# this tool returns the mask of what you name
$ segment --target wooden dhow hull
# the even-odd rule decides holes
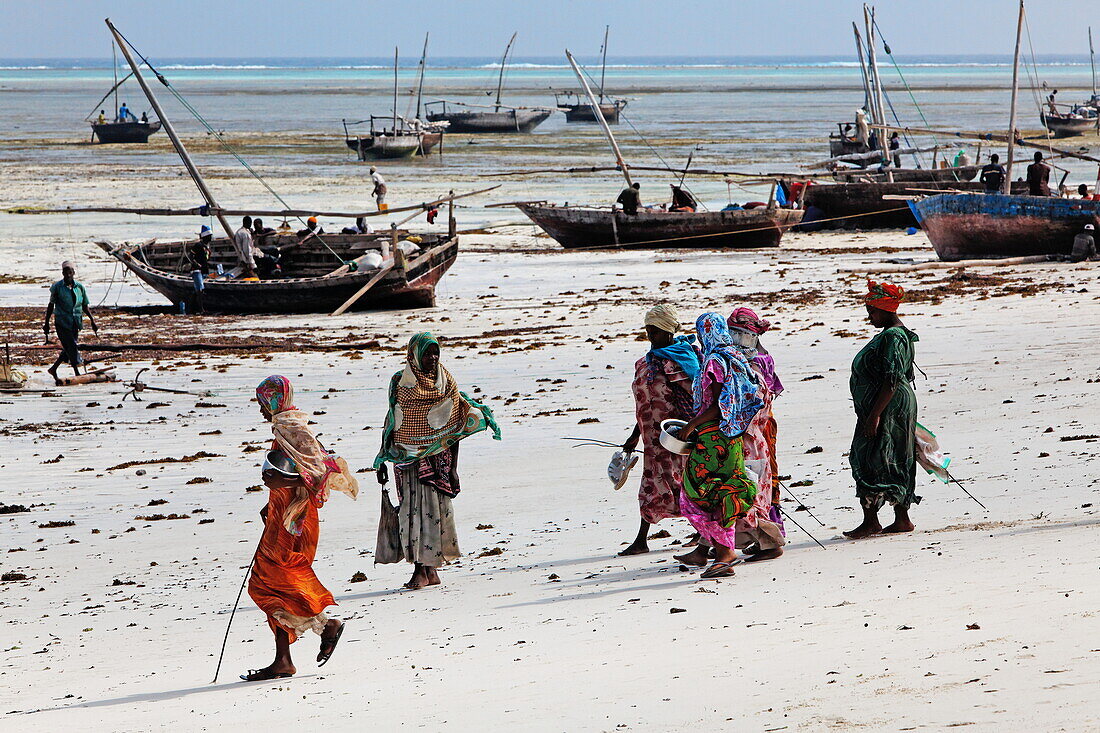
[[[1098,129],[1098,118],[1087,118],[1081,117],[1043,114],[1041,118],[1044,125],[1054,136],[1059,138],[1064,137],[1079,136]]]
[[[1100,202],[1074,199],[1020,195],[985,194],[940,194],[910,204],[940,259],[947,261],[970,259],[989,259],[1041,255],[1069,254],[1074,238],[1086,224],[1100,225]]]
[[[558,109],[565,113],[566,122],[597,122],[593,106],[589,103],[579,103],[577,104],[559,104]],[[627,105],[625,99],[610,103],[604,103],[599,105],[600,110],[606,122],[610,124],[618,124],[621,110]]]
[[[529,133],[552,114],[552,110],[542,109],[503,109],[499,111],[482,111],[466,110],[454,112],[427,113],[428,122],[448,122],[448,132],[471,133]]]
[[[607,209],[530,204],[517,204],[518,208],[549,235],[566,248],[610,247],[641,248],[695,247],[706,248],[750,248],[778,246],[783,233],[800,221],[803,213],[799,210],[760,207],[755,209],[693,213],[641,211],[635,216]]]
[[[842,182],[906,182],[910,183],[925,182],[955,183],[972,181],[979,173],[982,166],[974,165],[940,168],[888,168],[883,172],[879,172],[875,169],[848,171],[839,171],[833,174],[833,179]]]
[[[393,136],[389,135],[380,135],[349,138],[345,140],[347,147],[356,153],[360,160],[389,159],[428,155],[442,140],[442,133],[421,133],[417,134]]]
[[[879,183],[843,183],[811,185],[802,198],[807,214],[799,230],[840,229],[902,229],[918,226],[917,219],[906,201],[884,197],[928,194],[928,190],[940,188],[970,192],[981,192],[985,186],[979,182],[959,182],[942,184],[935,182],[883,182]],[[1026,193],[1028,184],[1016,181],[1013,185],[1013,193]]]
[[[225,276],[206,276],[202,303],[206,311],[222,313],[328,313],[339,307],[377,274],[377,268],[329,275],[340,264],[319,244],[294,246],[295,235],[270,237],[261,246],[280,246],[288,273],[306,275],[254,281],[235,280]],[[425,234],[421,252],[407,259],[405,266],[393,269],[380,280],[352,307],[357,310],[420,307],[431,307],[435,301],[435,286],[458,257],[458,237]],[[99,246],[117,259],[140,279],[159,292],[172,304],[193,303],[195,295],[193,281],[182,255],[184,248],[192,242],[173,242],[117,247],[101,241]],[[350,259],[380,247],[385,235],[322,235],[326,243],[344,259]],[[233,246],[227,238],[213,240],[211,261],[234,266]]]
[[[137,143],[147,143],[149,137],[161,129],[161,121],[156,121],[151,123],[133,122],[107,123],[102,124],[92,123],[91,127],[95,139],[102,144]]]

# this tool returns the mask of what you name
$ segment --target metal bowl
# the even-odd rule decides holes
[[[262,475],[272,475],[292,479],[300,479],[295,462],[281,450],[276,449],[268,452],[261,470]]]
[[[671,419],[661,422],[661,433],[659,439],[661,446],[673,453],[681,455],[687,455],[691,453],[693,445],[680,439],[679,434],[681,430],[687,423],[681,420]]]

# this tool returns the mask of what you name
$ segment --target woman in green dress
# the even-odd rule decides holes
[[[860,526],[843,534],[855,540],[881,533],[904,533],[915,529],[908,513],[910,506],[921,501],[915,494],[915,431],[917,404],[912,384],[914,377],[914,345],[918,338],[916,334],[905,327],[896,312],[904,296],[903,289],[890,283],[868,282],[869,291],[865,299],[869,321],[881,331],[853,359],[850,386],[857,422],[850,453],[850,464],[864,516]],[[884,529],[879,521],[878,512],[887,501],[894,507],[895,521]]]

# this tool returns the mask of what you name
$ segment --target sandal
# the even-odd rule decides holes
[[[733,569],[734,562],[715,562],[700,575],[700,579],[714,579],[734,577],[735,573]]]
[[[274,679],[290,678],[294,674],[285,672],[274,672],[266,668],[257,670],[250,670],[245,674],[239,675],[240,679],[247,682],[260,681],[264,681]]]
[[[346,626],[346,622],[341,623],[334,635],[328,638],[322,637],[322,643],[321,648],[317,657],[318,666],[324,666],[333,654]],[[326,644],[329,646],[326,653]]]

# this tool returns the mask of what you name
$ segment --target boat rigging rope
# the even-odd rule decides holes
[[[893,55],[889,45],[886,41],[881,29],[876,20],[872,20],[874,27],[883,43],[884,51],[890,60],[915,108],[919,114],[925,128],[931,127],[915,97],[901,69]],[[898,126],[905,127],[901,123],[890,99],[884,90],[884,95]],[[907,134],[904,139],[909,147],[916,147]],[[933,135],[934,144],[939,145],[938,139]]]
[[[1026,32],[1031,60],[1030,67],[1025,63],[1025,70],[1031,83],[1031,89],[1038,111],[1042,117],[1043,111],[1042,104],[1039,92],[1039,85],[1037,65],[1028,19],[1026,13],[1024,13],[1024,27]],[[1052,141],[1052,132],[1049,127],[1044,124],[1044,131],[1049,155],[1053,156]]]
[[[120,32],[116,30],[130,48],[134,51],[154,74],[163,86],[198,120],[205,130],[217,140],[225,150],[243,166],[253,178],[263,186],[285,209],[289,210],[293,208],[253,169],[251,165],[233,149],[219,132],[176,90],[162,73],[154,67],[148,59]],[[344,266],[350,263],[331,248],[320,235],[314,233],[314,237]],[[294,216],[304,227],[308,224],[299,215]]]

